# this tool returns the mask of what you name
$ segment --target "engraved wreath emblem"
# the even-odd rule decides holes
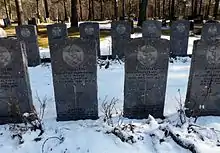
[[[183,32],[185,31],[185,25],[182,23],[178,24],[177,27],[178,31],[182,33]]]
[[[61,35],[62,30],[61,29],[60,27],[54,27],[52,30],[52,35],[55,37],[60,37]]]
[[[63,58],[64,62],[66,62],[69,66],[74,67],[76,67],[80,65],[84,60],[84,53],[82,49],[83,48],[78,47],[80,46],[74,45],[68,45],[70,46],[66,46],[63,50]]]
[[[124,25],[120,24],[116,27],[116,29],[117,33],[122,34],[124,34],[126,30],[126,27]]]
[[[147,28],[147,31],[150,33],[155,33],[157,28],[156,27],[154,24],[149,24]]]
[[[3,67],[7,66],[11,61],[11,55],[8,50],[4,47],[0,47],[0,66]]]
[[[157,50],[152,46],[146,45],[145,45],[143,46],[138,49],[137,58],[140,63],[145,66],[150,66],[154,64],[154,62],[155,64],[158,56]]]
[[[86,26],[84,30],[87,35],[93,35],[95,30],[94,29],[94,28],[90,26]]]
[[[31,34],[30,30],[27,28],[22,28],[21,31],[21,35],[24,37],[29,37]]]

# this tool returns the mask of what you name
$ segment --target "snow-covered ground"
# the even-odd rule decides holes
[[[115,135],[106,133],[107,131],[112,130],[112,127],[103,122],[103,115],[101,109],[101,105],[106,96],[109,101],[113,98],[117,98],[119,100],[116,106],[117,111],[121,111],[123,106],[124,69],[124,65],[116,62],[112,62],[108,69],[98,67],[98,93],[100,110],[99,113],[100,119],[94,121],[90,120],[80,121],[56,122],[56,111],[55,107],[53,86],[51,64],[41,65],[33,68],[29,68],[29,72],[33,98],[34,104],[38,112],[41,106],[36,97],[43,99],[47,97],[45,114],[43,120],[43,124],[45,131],[42,136],[38,136],[39,131],[31,131],[23,132],[22,137],[23,143],[20,145],[18,139],[12,139],[12,135],[18,132],[13,125],[4,125],[0,126],[0,153],[84,153],[166,153],[190,153],[190,151],[182,148],[173,141],[170,136],[165,137],[161,128],[165,127],[169,127],[183,138],[186,142],[193,143],[198,153],[220,153],[220,147],[217,146],[220,128],[220,117],[203,117],[199,118],[197,123],[202,127],[204,126],[204,142],[194,133],[187,133],[186,126],[182,126],[181,128],[175,127],[173,123],[168,122],[160,123],[160,120],[156,120],[152,118],[148,120],[138,120],[120,119],[124,122],[121,126],[128,123],[134,125],[134,132],[127,130],[124,131],[125,135],[132,135],[136,143],[123,142],[117,137]],[[191,58],[181,58],[169,64],[168,76],[164,114],[168,120],[175,122],[178,118],[174,115],[177,111],[178,105],[176,98],[179,99],[178,89],[180,90],[182,101],[184,101],[186,93]],[[101,49],[103,54],[107,54],[110,50],[111,39],[108,36],[105,40],[101,41]],[[192,53],[192,48],[193,40],[200,39],[195,37],[190,37],[189,42],[188,53]],[[49,49],[41,49],[41,57],[49,57]],[[115,115],[113,119],[115,127],[119,123],[118,120],[119,116]],[[131,37],[141,37],[141,34],[135,34]],[[169,38],[166,36],[162,36],[162,38]],[[39,141],[35,140],[39,137]]]

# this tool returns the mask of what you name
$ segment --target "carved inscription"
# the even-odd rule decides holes
[[[209,64],[220,64],[220,57],[219,46],[209,46],[206,54],[206,58]]]
[[[12,71],[12,68],[1,68],[0,71],[1,71],[0,80],[0,88],[9,89],[9,88],[13,88],[18,86],[18,83],[16,81],[17,78],[13,78],[11,75]]]

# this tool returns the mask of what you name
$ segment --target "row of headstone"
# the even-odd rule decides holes
[[[89,119],[98,119],[97,83],[97,43],[95,39],[80,38],[72,39],[68,38],[67,28],[65,24],[54,24],[47,27],[50,49],[56,107],[58,121],[68,120]],[[155,30],[148,30],[146,36],[141,38],[129,39],[123,49],[125,54],[125,78],[124,101],[124,116],[130,118],[145,118],[150,114],[156,117],[163,118],[163,113],[165,97],[169,56],[170,48],[170,42],[165,39],[161,39],[157,27],[147,23],[149,29]],[[210,24],[204,28],[201,39],[194,42],[194,46],[187,93],[186,100],[186,112],[188,116],[213,115],[220,115],[220,110],[219,103],[220,97],[219,88],[220,56],[219,52],[220,46],[218,24]],[[0,110],[0,124],[17,121],[21,120],[19,116],[25,112],[31,112],[33,108],[32,103],[31,92],[27,68],[26,45],[25,40],[20,42],[20,36],[18,39],[6,38],[0,39],[0,65],[1,69],[0,74],[0,101],[1,105]],[[90,27],[89,33],[94,30]]]

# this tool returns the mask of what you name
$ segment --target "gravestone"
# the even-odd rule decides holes
[[[16,35],[19,40],[24,42],[26,46],[27,55],[28,61],[28,66],[34,66],[32,67],[39,65],[41,62],[39,50],[37,35],[36,27],[32,25],[24,25],[20,26],[17,26],[16,29]]]
[[[206,23],[203,27],[202,29],[201,38],[203,41],[211,42],[217,39],[220,39],[220,23]]]
[[[187,117],[188,116],[199,116],[220,115],[220,90],[219,92],[220,84],[220,51],[219,53],[220,47],[220,41],[216,40],[211,42],[202,41],[197,39],[194,43],[194,47],[193,52],[191,64],[190,73],[187,92],[185,104]]]
[[[170,48],[171,56],[175,56],[173,57],[180,56],[187,56],[188,43],[189,33],[190,25],[189,21],[185,20],[178,20],[173,22],[171,27],[170,44]]]
[[[142,32],[143,38],[151,39],[154,38],[160,38],[161,36],[161,31],[162,23],[160,21],[152,20],[147,20],[143,22],[142,28]]]
[[[66,24],[57,23],[55,24],[47,25],[47,32],[49,45],[50,47],[52,43],[53,45],[53,41],[61,40],[69,38],[68,37],[68,33]]]
[[[49,36],[54,40],[50,40],[50,49],[53,78],[54,89],[56,105],[57,115],[57,121],[63,121],[85,119],[98,119],[98,110],[97,87],[97,68],[95,46],[94,42],[79,38],[75,39],[71,39],[67,38],[65,33],[60,35],[63,37],[57,37]],[[49,34],[61,34],[58,32],[51,33],[54,27],[50,25],[48,28]],[[53,30],[60,30],[58,27]]]
[[[0,124],[10,123],[15,122],[21,122],[21,115],[22,115],[27,112],[27,113],[31,113],[33,109],[31,91],[28,73],[27,66],[27,61],[26,57],[25,44],[21,43],[17,39],[7,38],[0,38],[0,107]]]
[[[126,21],[113,21],[111,25],[111,30],[112,46],[112,58],[115,59],[117,55],[119,59],[124,57],[124,48],[127,43],[131,38],[130,36],[131,34],[131,27],[130,22]]]
[[[86,23],[82,23],[79,25],[80,37],[81,38],[89,41],[93,41],[95,44],[95,50],[97,51],[97,55],[99,58],[101,54],[100,53],[100,38],[99,29],[99,25],[98,23],[88,22],[84,22]]]
[[[130,41],[125,49],[126,50],[125,59],[125,78],[124,101],[124,116],[130,118],[137,118],[135,119],[147,118],[149,114],[155,117],[163,118],[163,114],[165,97],[167,77],[168,70],[169,54],[169,41],[165,39],[152,39],[147,41],[142,38],[137,38]]]

